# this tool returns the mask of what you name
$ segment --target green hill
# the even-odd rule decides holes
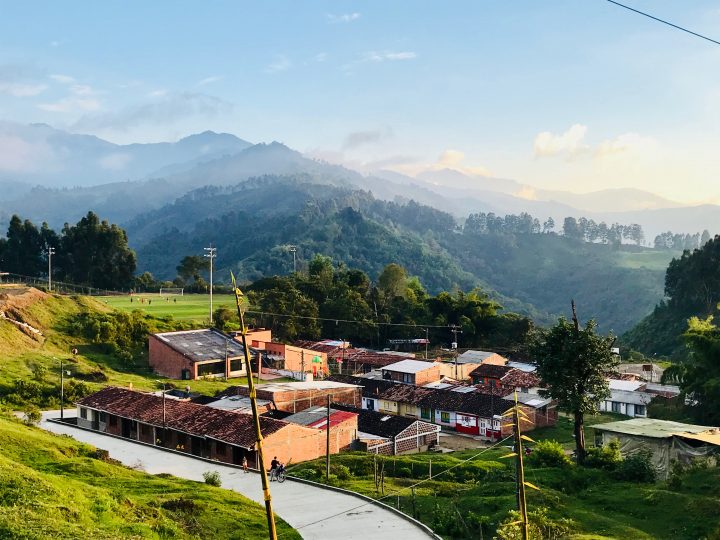
[[[368,192],[311,183],[312,178],[300,177],[264,177],[229,188],[202,188],[161,209],[136,218],[127,228],[131,244],[137,249],[140,270],[148,270],[161,279],[174,279],[176,266],[184,255],[202,253],[202,248],[212,243],[218,247],[216,280],[226,280],[231,269],[244,280],[292,272],[292,256],[287,247],[296,245],[300,269],[316,254],[326,255],[350,267],[361,269],[375,279],[387,263],[395,262],[406,268],[410,274],[418,276],[431,293],[457,288],[468,290],[479,285],[511,310],[531,316],[539,323],[548,324],[559,314],[568,312],[571,297],[575,299],[584,318],[596,318],[602,330],[625,331],[647,314],[662,297],[662,268],[672,252],[633,247],[584,243],[554,234],[471,234],[463,231],[449,214],[413,202],[393,203],[377,200]]]
[[[687,351],[682,340],[682,335],[687,329],[688,318],[695,316],[702,318],[720,315],[720,236],[716,236],[699,249],[684,252],[681,256],[672,260],[667,268],[665,276],[665,293],[668,299],[658,303],[653,312],[643,319],[634,327],[622,336],[622,343],[649,356],[669,356],[680,359],[687,357]]]
[[[93,447],[22,424],[15,420],[0,415],[0,538],[30,540],[91,538],[96,539],[142,538],[157,539],[196,539],[200,538],[259,539],[268,537],[264,508],[234,492],[164,475],[153,476],[118,464]],[[279,534],[286,538],[300,538],[299,534],[277,518]]]

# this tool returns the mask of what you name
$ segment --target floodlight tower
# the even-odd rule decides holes
[[[49,246],[46,242],[45,246],[48,260],[48,290],[52,292],[52,257],[55,253],[55,248]]]
[[[289,251],[292,253],[293,257],[293,273],[296,273],[296,257],[297,247],[293,245],[289,247]]]
[[[205,253],[204,256],[210,259],[209,271],[210,285],[210,290],[209,288],[210,296],[209,298],[210,302],[210,315],[209,317],[211,325],[213,322],[213,259],[216,258],[216,248],[211,245],[208,247],[204,248]]]

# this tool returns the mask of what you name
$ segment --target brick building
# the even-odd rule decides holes
[[[348,450],[353,444],[357,437],[358,429],[358,414],[352,411],[339,410],[336,408],[331,408],[329,421],[330,429],[330,447],[331,453],[338,453],[343,450]],[[323,437],[326,438],[328,426],[327,407],[313,407],[301,412],[286,417],[283,421],[301,425],[318,430],[323,431]]]
[[[114,387],[108,387],[78,401],[78,426],[206,458],[234,464],[241,464],[243,457],[247,457],[250,467],[257,467],[257,457],[254,425],[252,416],[217,409],[184,401],[167,399],[151,394]],[[325,437],[321,431],[271,418],[261,417],[260,422],[267,469],[272,456],[276,456],[285,463],[306,461],[325,455]]]
[[[389,380],[396,382],[421,386],[425,384],[437,381],[441,378],[439,365],[433,362],[407,359],[386,366],[381,369],[382,376],[384,380]]]
[[[327,405],[328,396],[334,402],[342,403],[354,406],[360,406],[362,398],[362,389],[359,385],[333,381],[325,380],[321,381],[289,382],[277,383],[270,382],[256,387],[256,397],[273,403],[275,409],[291,413],[296,413],[312,407]],[[216,397],[243,396],[248,396],[248,389],[244,386],[233,386],[219,393]]]
[[[230,336],[213,329],[201,329],[197,330],[170,332],[151,334],[149,338],[149,363],[155,372],[163,376],[174,379],[196,380],[202,377],[238,377],[246,375],[243,346]],[[259,353],[255,350],[251,350],[252,361],[256,361]]]

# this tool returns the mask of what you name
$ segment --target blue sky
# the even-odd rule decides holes
[[[253,142],[278,140],[310,155],[368,170],[382,166],[410,174],[450,166],[470,173],[512,178],[539,188],[584,192],[609,187],[638,187],[684,202],[720,201],[720,186],[717,182],[720,105],[720,47],[648,20],[601,0],[548,0],[427,2],[418,0],[385,2],[0,2],[0,119],[20,123],[45,122],[59,128],[94,134],[120,143],[171,140],[206,129],[230,132]],[[706,1],[627,0],[629,4],[720,40],[720,3]]]

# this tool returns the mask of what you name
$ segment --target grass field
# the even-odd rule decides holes
[[[198,539],[202,538],[267,539],[267,528],[264,508],[235,492],[165,475],[151,475],[119,465],[97,453],[93,447],[79,443],[70,438],[53,435],[38,428],[25,426],[11,418],[0,416],[0,533],[0,538],[30,540],[87,538],[92,539]],[[298,540],[301,536],[276,516],[279,536]]]
[[[717,537],[720,529],[720,470],[713,468],[686,473],[671,485],[667,483],[646,484],[617,481],[607,471],[571,466],[563,468],[537,468],[528,460],[525,479],[541,489],[527,489],[529,511],[545,508],[552,519],[570,519],[572,532],[552,538],[597,539],[662,539],[685,540]],[[373,456],[365,453],[350,453],[331,457],[331,483],[384,501],[421,520],[446,539],[492,538],[499,524],[508,518],[508,511],[516,509],[514,461],[500,458],[508,453],[508,449],[477,449],[447,454],[427,453],[403,456],[378,456],[378,467],[385,467],[384,495],[375,489]],[[290,473],[318,481],[324,481],[325,466],[324,459],[296,465]],[[434,478],[429,479],[430,461]],[[528,434],[538,440],[535,432]],[[415,487],[414,502],[411,486]]]
[[[665,271],[673,258],[678,256],[682,253],[670,250],[651,250],[649,249],[638,252],[622,251],[617,251],[617,264],[622,267],[635,269],[643,267],[652,270]]]
[[[201,322],[209,320],[209,295],[203,294],[188,294],[181,296],[160,296],[156,294],[144,294],[142,295],[97,297],[99,301],[115,309],[126,311],[140,310],[144,313],[157,317],[164,317],[171,314],[175,320]],[[235,295],[223,294],[213,294],[213,310],[222,306],[235,307]]]

